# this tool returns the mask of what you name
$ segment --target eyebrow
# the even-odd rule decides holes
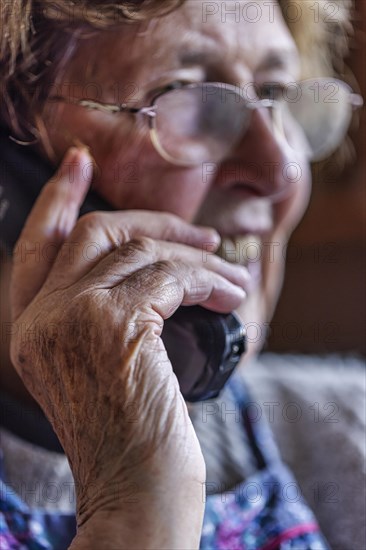
[[[194,65],[209,65],[214,62],[217,58],[217,53],[213,51],[188,51],[184,50],[179,56],[179,60],[180,64],[184,67]]]
[[[281,50],[271,50],[259,64],[256,71],[275,70],[287,69],[293,62],[298,62],[299,58],[298,53],[296,49],[285,49]],[[179,62],[184,67],[195,65],[208,66],[215,63],[217,60],[217,54],[214,50],[210,51],[199,50],[195,51],[190,51],[184,50],[179,56]]]
[[[296,49],[285,49],[283,50],[274,50],[270,51],[260,63],[257,69],[258,71],[286,69],[293,63],[299,61],[299,55]]]

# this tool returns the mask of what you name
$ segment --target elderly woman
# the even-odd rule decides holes
[[[2,215],[6,244],[14,248],[11,261],[4,256],[2,284],[9,289],[9,267],[12,262],[9,327],[11,362],[5,362],[3,377],[8,409],[27,410],[35,399],[57,434],[57,439],[42,414],[34,422],[26,413],[15,429],[18,438],[4,437],[4,459],[15,462],[20,453],[29,484],[38,465],[47,473],[41,482],[53,481],[57,487],[73,479],[76,495],[77,534],[71,510],[42,510],[33,510],[5,485],[2,493],[3,543],[6,548],[137,548],[327,548],[311,513],[303,503],[291,504],[272,490],[259,502],[244,496],[232,502],[206,499],[204,489],[207,478],[202,450],[161,337],[164,323],[180,306],[198,305],[219,314],[237,310],[244,323],[261,326],[270,319],[282,283],[284,246],[307,206],[310,190],[310,162],[330,155],[344,139],[357,98],[346,84],[332,78],[332,53],[339,61],[345,50],[344,30],[348,21],[347,2],[336,1],[334,17],[326,11],[325,3],[249,2],[153,1],[85,2],[20,0],[10,3],[2,0],[1,57],[1,128],[3,203]],[[251,443],[251,459],[243,452],[242,460],[253,463],[255,455],[264,477],[254,477],[258,486],[293,483],[289,473],[276,457],[276,469],[265,463],[258,441],[265,433],[255,434],[248,417],[234,427]],[[231,402],[243,410],[246,400],[245,387],[233,376]],[[262,251],[260,262],[248,257],[249,243]],[[261,348],[258,342],[250,346],[243,362]],[[205,452],[207,467],[215,452],[214,447]],[[62,450],[73,473],[67,476]],[[19,236],[18,221],[27,218]]]

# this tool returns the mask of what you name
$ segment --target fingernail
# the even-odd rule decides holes
[[[91,161],[92,161],[94,170],[98,169],[98,166],[95,159],[92,154],[90,150],[90,147],[88,146],[80,140],[75,138],[73,144],[74,142],[74,147],[75,147],[79,150],[87,153]]]
[[[214,229],[211,229],[212,237],[214,242],[219,246],[221,242],[221,237],[219,233]]]
[[[69,148],[63,158],[62,163],[63,164],[70,162],[76,158],[78,154],[78,150],[76,147],[73,147]]]
[[[68,187],[71,193],[70,197],[76,198],[76,201],[79,202],[80,197],[85,195],[89,187],[93,174],[93,166],[86,156],[87,152],[86,149],[82,150],[72,145],[67,151],[60,167],[59,173],[63,181]]]

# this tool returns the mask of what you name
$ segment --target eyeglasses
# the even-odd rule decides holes
[[[247,87],[242,89],[225,83],[213,83],[175,84],[165,88],[153,98],[150,105],[135,109],[125,104],[113,104],[85,99],[79,99],[51,96],[51,100],[69,102],[85,108],[106,112],[114,115],[120,113],[129,113],[147,118],[152,142],[156,150],[166,160],[179,166],[192,166],[207,162],[218,162],[224,159],[238,144],[249,128],[253,112],[258,109],[269,109],[273,133],[279,139],[284,138],[293,151],[307,155],[310,162],[324,159],[337,149],[345,137],[352,118],[352,111],[363,106],[363,98],[354,92],[346,83],[337,79],[319,78],[292,83],[282,87],[269,84],[259,92],[249,93],[255,89]]]

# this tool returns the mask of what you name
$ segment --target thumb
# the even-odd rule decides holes
[[[13,252],[13,268],[11,288],[12,319],[16,320],[38,292],[44,283],[61,246],[72,230],[78,218],[79,211],[90,185],[92,177],[92,159],[86,149],[71,148],[65,156],[59,169],[43,188],[28,217]]]

